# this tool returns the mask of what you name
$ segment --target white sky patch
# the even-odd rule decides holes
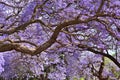
[[[111,55],[113,55],[117,52],[114,50],[108,50],[108,53]]]
[[[42,20],[42,16],[40,16],[39,19]]]

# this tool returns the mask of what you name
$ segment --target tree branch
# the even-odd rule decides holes
[[[36,23],[40,23],[42,25],[46,26],[45,23],[40,20],[36,19],[37,20],[31,20],[15,28],[12,28],[8,30],[2,30],[1,28],[0,33],[3,34],[8,34],[8,35],[12,34],[21,30],[25,30],[30,24]]]
[[[84,49],[85,48],[87,50],[96,54],[99,54],[104,56],[110,59],[111,60],[120,68],[120,63],[112,56],[103,52],[99,52],[99,51],[93,49],[93,48],[83,45],[79,44],[78,47]]]
[[[94,17],[90,17],[92,18],[89,18],[85,20],[80,20],[76,19],[68,21],[62,22],[64,23],[58,24],[58,25],[55,30],[51,37],[48,41],[43,44],[39,46],[33,54],[34,55],[38,54],[50,47],[53,43],[55,43],[56,40],[61,30],[66,27],[72,25],[74,25],[82,23],[87,23],[87,22],[97,19]]]

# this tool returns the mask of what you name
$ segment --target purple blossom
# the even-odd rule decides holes
[[[86,80],[104,80],[111,79],[119,80],[120,62],[120,34],[119,30],[120,22],[120,9],[119,0],[38,0],[2,0],[0,3],[0,53],[1,51],[0,58],[0,77],[4,77],[7,80],[12,79],[12,80],[16,79],[20,79],[26,80],[30,79],[43,80],[71,80],[84,78]]]

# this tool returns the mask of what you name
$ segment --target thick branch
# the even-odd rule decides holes
[[[4,44],[0,44],[0,52],[3,52],[15,50],[19,52],[28,53],[26,54],[31,54],[33,51],[25,47],[21,47],[20,45],[12,43],[2,43]]]
[[[58,25],[55,30],[53,34],[49,40],[43,44],[41,45],[37,48],[35,49],[37,50],[30,50],[30,49],[26,47],[22,47],[18,44],[13,42],[14,43],[9,44],[11,43],[7,44],[2,44],[2,46],[0,46],[0,52],[11,51],[12,50],[16,50],[16,51],[32,55],[36,55],[40,53],[48,48],[54,43],[55,43],[56,40],[61,30],[66,27],[72,25],[83,23],[87,23],[88,22],[96,19],[96,17],[93,17],[89,18],[85,20],[80,20],[76,19],[63,22],[64,23],[58,24]],[[11,29],[7,31],[0,30],[0,33],[7,34],[11,34],[20,30],[24,30],[27,26],[33,23],[41,23],[42,25],[46,25],[40,20],[34,20],[32,21],[28,21],[27,23],[23,24],[16,28]]]
[[[82,45],[78,45],[79,48],[85,48],[87,50],[96,54],[99,54],[104,56],[110,59],[111,60],[120,68],[120,63],[112,56],[108,54],[101,52],[98,51],[93,49],[90,47]]]
[[[83,21],[84,20],[73,19],[75,20],[66,21],[58,25],[55,30],[53,34],[49,40],[37,48],[35,52],[32,54],[34,55],[38,54],[50,47],[53,43],[55,43],[56,40],[59,34],[62,29],[68,26],[82,23],[86,23],[90,21],[97,19],[93,17],[91,18],[89,18]]]

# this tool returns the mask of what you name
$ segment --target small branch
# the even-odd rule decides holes
[[[23,40],[19,40],[21,41],[14,41],[14,43],[27,43],[36,47],[37,47],[37,45],[29,41]]]
[[[15,6],[11,5],[4,2],[1,2],[0,0],[0,4],[3,4],[9,7],[16,8],[21,8],[23,7]]]
[[[97,11],[97,13],[99,13],[104,5],[105,0],[101,0],[101,3]]]
[[[46,26],[45,23],[40,20],[36,19],[37,20],[31,20],[15,28],[11,28],[8,30],[0,30],[0,33],[4,34],[8,34],[8,35],[12,34],[21,30],[25,30],[30,24],[36,23],[40,23],[42,25]]]

